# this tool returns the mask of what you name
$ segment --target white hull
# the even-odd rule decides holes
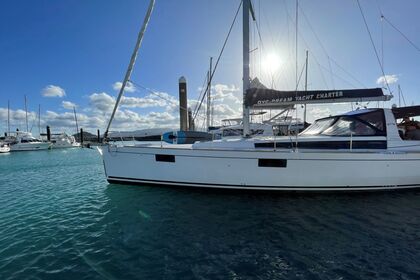
[[[49,143],[44,142],[40,142],[38,143],[19,143],[11,145],[10,150],[11,151],[15,152],[16,151],[31,151],[46,150],[50,148],[51,144]]]
[[[184,148],[168,148],[132,146],[119,147],[111,146],[105,146],[102,151],[106,175],[109,182],[118,182],[214,188],[293,191],[355,191],[382,190],[412,188],[420,187],[420,153],[357,152],[304,152],[250,150],[246,151],[206,149],[200,150],[188,148],[187,144]],[[278,159],[287,162],[285,167],[259,167],[259,159]],[[175,156],[175,162],[166,162],[156,161],[155,154]]]
[[[7,146],[5,147],[0,147],[0,153],[9,153],[10,152],[10,148]]]

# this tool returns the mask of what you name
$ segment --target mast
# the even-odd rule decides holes
[[[38,123],[39,137],[41,137],[41,123],[40,118],[41,110],[41,106],[39,103],[38,114]]]
[[[401,107],[401,88],[399,84],[398,85],[398,103],[399,103],[398,107]]]
[[[27,99],[26,95],[24,95],[25,105],[26,122],[26,132],[29,132],[28,122],[28,118],[27,103]]]
[[[145,17],[143,23],[142,27],[138,35],[138,36],[134,50],[131,57],[129,65],[127,70],[120,90],[110,119],[106,128],[104,135],[104,139],[107,138],[110,126],[117,110],[122,97],[124,92],[124,90],[131,76],[133,69],[137,56],[139,48],[142,42],[143,37],[149,21],[154,6],[155,0],[151,0]]]
[[[210,66],[208,74],[208,81],[207,104],[206,117],[207,127],[207,131],[209,131],[209,127],[212,125],[211,122],[211,82],[212,64],[212,57],[210,57]]]
[[[8,109],[7,118],[8,116],[7,123],[8,131],[8,135],[10,135],[10,100],[8,100]]]
[[[306,50],[306,54],[305,71],[305,91],[307,91],[308,72],[308,50]],[[307,111],[307,104],[304,104],[304,124],[306,123]]]
[[[245,102],[247,88],[248,90],[250,86],[250,67],[249,63],[250,59],[250,49],[249,26],[249,18],[251,3],[250,5],[250,0],[243,0],[243,137],[248,137],[250,133],[250,128],[249,119],[250,111],[249,107],[246,107]]]
[[[73,108],[75,121],[76,127],[76,137],[79,132],[78,124],[77,117],[76,113],[75,106]]]

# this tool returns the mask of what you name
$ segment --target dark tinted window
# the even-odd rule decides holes
[[[261,167],[281,167],[283,168],[287,167],[287,160],[283,159],[258,159],[258,166]]]
[[[175,156],[173,155],[157,154],[155,155],[155,159],[156,161],[167,162],[175,162]]]

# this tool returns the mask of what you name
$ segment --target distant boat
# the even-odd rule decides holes
[[[0,153],[6,153],[10,152],[10,146],[8,144],[2,143],[0,145]]]
[[[66,134],[67,133],[62,133],[60,134],[52,134],[51,137],[52,148],[54,149],[63,148],[74,148],[81,147],[81,144],[77,142],[74,136]]]
[[[50,148],[52,143],[48,142],[44,142],[32,136],[33,135],[29,132],[23,132],[17,131],[15,135],[6,137],[6,140],[10,146],[10,151],[14,152],[15,151],[29,151],[46,150]]]

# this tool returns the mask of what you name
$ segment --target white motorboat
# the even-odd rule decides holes
[[[74,148],[81,147],[81,144],[76,141],[75,137],[66,133],[63,133],[59,134],[52,134],[51,137],[51,142],[52,146],[50,146],[54,149],[63,148]]]
[[[18,131],[12,136],[7,138],[6,140],[8,140],[10,147],[10,151],[14,152],[15,151],[29,151],[46,150],[50,148],[52,143],[48,142],[44,142],[32,136],[33,135],[29,132],[22,132]]]
[[[381,109],[377,108],[353,111],[346,114],[319,119],[299,135],[286,137],[250,137],[249,113],[252,108],[274,108],[279,105],[375,101],[388,101],[392,96],[382,94],[382,89],[297,91],[290,92],[256,88],[250,88],[249,65],[249,20],[250,0],[244,0],[242,4],[243,10],[244,45],[243,52],[243,82],[244,94],[243,127],[244,138],[220,140],[181,145],[145,144],[141,145],[129,144],[119,146],[110,144],[101,147],[106,177],[110,183],[130,183],[175,186],[286,191],[365,191],[415,188],[420,187],[420,141],[408,141],[401,138],[395,121],[404,110]],[[134,63],[132,59],[126,77],[107,129],[108,130]],[[410,107],[405,110],[411,116],[420,115],[420,107]],[[133,54],[135,59],[141,36]]]
[[[0,153],[8,153],[10,152],[10,148],[8,144],[4,143],[0,143]]]

